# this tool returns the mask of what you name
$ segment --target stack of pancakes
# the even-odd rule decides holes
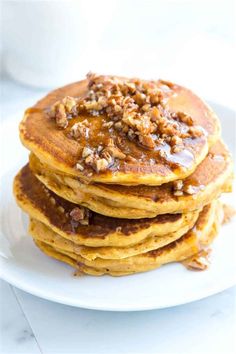
[[[20,126],[20,137],[23,144],[31,151],[29,162],[16,176],[14,182],[14,193],[18,204],[30,217],[29,231],[38,247],[46,254],[69,264],[81,272],[93,275],[110,274],[114,276],[126,275],[153,269],[170,262],[183,262],[194,269],[206,269],[205,257],[207,248],[217,234],[222,218],[222,207],[218,199],[222,192],[230,192],[232,181],[232,162],[228,151],[221,139],[219,121],[214,113],[203,101],[190,91],[178,85],[162,81],[145,81],[90,74],[87,79],[53,91],[26,112]]]

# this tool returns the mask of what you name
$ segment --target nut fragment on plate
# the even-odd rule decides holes
[[[231,206],[227,204],[223,204],[223,213],[224,215],[223,220],[223,224],[230,222],[232,218],[236,215],[236,209]]]
[[[187,269],[191,270],[200,271],[208,269],[210,265],[210,260],[209,258],[211,251],[210,249],[205,249],[203,250],[189,258],[185,259],[182,263]]]

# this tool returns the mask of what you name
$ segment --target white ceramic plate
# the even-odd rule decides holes
[[[72,268],[46,256],[37,249],[32,240],[27,234],[27,218],[16,205],[12,193],[12,181],[16,172],[27,160],[27,153],[20,144],[17,131],[18,120],[16,118],[8,120],[3,126],[3,159],[2,164],[3,170],[1,194],[1,246],[0,251],[9,257],[1,257],[1,277],[13,285],[32,294],[60,303],[91,309],[121,311],[133,311],[169,307],[194,301],[222,291],[236,284],[235,241],[235,220],[223,227],[213,247],[211,268],[204,272],[193,272],[186,270],[181,264],[171,264],[150,272],[118,278],[113,278],[109,276],[97,277],[84,276],[80,277],[74,277]],[[224,138],[233,153],[235,148],[234,144],[235,122],[234,112],[222,106],[214,105],[214,108],[221,118]],[[234,196],[230,195],[226,197],[232,203]]]

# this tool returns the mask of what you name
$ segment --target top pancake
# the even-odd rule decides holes
[[[196,137],[190,137],[183,139],[183,149],[178,152],[171,152],[171,147],[167,142],[152,149],[147,149],[133,141],[129,140],[127,136],[112,128],[104,127],[104,123],[110,122],[110,118],[105,114],[94,116],[85,113],[81,113],[70,120],[67,129],[59,129],[54,120],[49,117],[47,112],[58,100],[62,100],[65,96],[82,97],[88,93],[88,80],[83,80],[66,86],[51,92],[34,106],[26,111],[20,126],[20,135],[22,143],[42,161],[66,174],[79,177],[90,182],[96,182],[129,185],[159,185],[171,181],[184,178],[192,173],[200,162],[205,158],[211,145],[218,139],[220,130],[218,119],[212,110],[199,98],[189,90],[178,85],[158,81],[158,87],[163,94],[166,110],[173,113],[183,112],[192,118],[193,127],[202,127],[203,135]],[[118,159],[104,171],[95,171],[86,165],[83,171],[74,167],[81,158],[82,152],[85,147],[95,149],[99,146],[107,146],[107,142],[112,137],[115,142],[119,141],[119,149],[126,155],[127,159]],[[83,136],[76,140],[68,136],[72,126],[76,123],[85,121],[86,118],[89,128],[87,136]],[[166,153],[164,158],[162,152]]]

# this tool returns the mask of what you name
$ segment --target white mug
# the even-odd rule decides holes
[[[100,1],[79,0],[55,1],[52,0],[44,1],[27,0],[29,1],[7,1],[3,2],[4,56],[4,65],[7,72],[15,79],[23,83],[39,87],[46,87],[59,86],[85,76],[86,72],[93,69],[93,64],[96,60],[96,51],[98,51],[98,41],[106,27],[112,11],[115,1],[110,0]],[[101,11],[101,2],[107,11]]]

